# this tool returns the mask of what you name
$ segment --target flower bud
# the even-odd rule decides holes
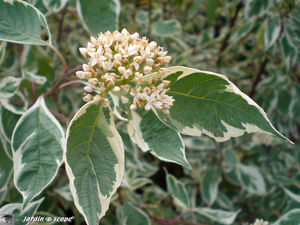
[[[126,68],[122,66],[118,68],[118,70],[121,74],[125,74],[124,73],[126,69]]]
[[[144,69],[144,71],[146,74],[151,73],[152,69],[153,68],[149,66],[145,66]]]
[[[119,86],[115,86],[113,89],[114,92],[120,92],[120,90],[121,90]]]
[[[135,104],[131,104],[130,107],[131,110],[136,110],[137,108]]]
[[[84,89],[86,92],[93,92],[93,88],[90,86],[85,86]]]
[[[76,75],[79,79],[85,79],[85,77],[83,73],[83,71],[78,71],[77,70]]]

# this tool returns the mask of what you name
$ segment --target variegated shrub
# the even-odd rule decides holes
[[[278,72],[278,51],[283,51],[282,71],[291,72],[294,80],[299,80],[296,64],[299,40],[299,7],[292,2],[282,10],[272,1],[262,0],[230,1],[230,6],[235,5],[233,15],[229,15],[228,27],[223,30],[218,28],[226,14],[220,7],[227,8],[221,1],[214,0],[204,3],[200,1],[147,1],[145,8],[144,1],[130,2],[115,0],[40,1],[0,0],[0,116],[0,214],[14,214],[16,224],[29,224],[29,217],[49,218],[54,223],[61,217],[71,218],[74,224],[119,224],[134,225],[157,224],[235,224],[247,223],[268,224],[269,219],[277,225],[300,223],[299,201],[299,173],[300,153],[294,153],[293,140],[298,147],[299,120],[290,120],[299,110],[299,85],[295,87],[281,74],[273,78],[269,74]],[[275,63],[274,69],[268,72],[269,78],[262,77],[270,60]],[[222,32],[220,37],[214,38],[210,27],[215,22],[215,34]],[[291,85],[291,94],[286,90],[276,91],[278,87]],[[204,16],[205,25],[192,21]],[[246,38],[254,33],[260,35],[258,40]],[[280,110],[275,119],[272,110]],[[183,8],[189,13],[181,16]],[[204,69],[207,62],[212,69]],[[248,56],[252,62],[243,62]],[[291,127],[281,125],[283,120]],[[252,71],[257,71],[256,76],[252,78]],[[135,15],[131,14],[132,9],[137,10]],[[258,87],[266,92],[259,92]],[[243,50],[236,48],[239,44]],[[238,20],[238,28],[234,27]],[[255,65],[259,60],[260,66]]]

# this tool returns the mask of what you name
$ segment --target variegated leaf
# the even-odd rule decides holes
[[[219,223],[224,224],[232,225],[234,221],[239,212],[240,211],[234,212],[230,212],[216,209],[206,208],[194,208],[193,211],[210,219]]]
[[[0,40],[22,44],[41,45],[46,45],[51,44],[51,36],[47,22],[45,17],[39,10],[29,3],[25,1],[16,0],[12,1],[5,1],[1,0],[0,3]],[[45,29],[48,36],[48,41],[41,40],[40,33]]]
[[[299,225],[300,217],[300,210],[298,207],[297,209],[293,209],[289,211],[283,215],[276,221],[271,225]]]
[[[115,127],[112,113],[110,107],[104,107],[102,102],[89,102],[78,111],[70,123],[67,132],[67,149],[65,159],[66,170],[70,181],[70,188],[76,206],[79,211],[84,217],[87,224],[90,225],[98,224],[99,220],[103,217],[108,209],[111,198],[121,183],[124,171],[124,149],[122,140]]]
[[[170,127],[186,135],[199,136],[205,134],[213,138],[217,141],[225,141],[233,137],[242,136],[245,132],[249,133],[258,132],[270,134],[291,142],[274,128],[263,109],[249,97],[238,89],[226,76],[216,73],[178,66],[168,68],[168,71],[163,78],[171,81],[167,94],[173,96],[175,100],[174,104],[170,109],[170,114],[165,114],[160,111],[154,111],[160,120]],[[155,73],[145,77],[145,81],[156,75]]]
[[[64,132],[60,124],[50,112],[45,104],[43,97],[39,97],[35,104],[24,113],[18,121],[13,131],[11,144],[13,152],[14,170],[14,182],[16,187],[23,197],[23,207],[26,207],[31,200],[45,189],[52,181],[55,177],[62,162],[63,152],[63,148],[65,141],[64,136]]]
[[[77,0],[77,11],[80,19],[85,29],[93,35],[98,35],[99,32],[112,31],[118,29],[119,24],[120,4],[120,0]]]
[[[183,141],[180,135],[175,131],[171,129],[161,122],[155,115],[152,111],[138,110],[131,112],[132,118],[128,124],[128,132],[133,142],[137,144],[142,151],[150,151],[154,155],[160,159],[165,161],[174,162],[184,166],[188,168],[191,168],[186,158],[185,153],[185,149]]]

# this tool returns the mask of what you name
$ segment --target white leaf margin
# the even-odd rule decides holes
[[[169,67],[164,75],[166,77],[171,74],[180,71],[184,72],[176,79],[178,80],[192,73],[203,73],[213,75],[221,78],[230,84],[226,86],[225,91],[233,93],[240,96],[245,100],[246,100],[248,104],[253,106],[257,108],[264,118],[269,124],[274,131],[283,139],[291,144],[295,144],[276,130],[276,128],[271,123],[263,109],[247,95],[238,89],[238,87],[233,83],[224,75],[208,71],[204,71],[192,68],[181,66],[175,66],[173,67]],[[203,133],[219,142],[223,142],[228,140],[232,137],[237,137],[242,136],[245,132],[250,133],[255,133],[257,132],[269,134],[274,136],[274,134],[265,131],[254,125],[246,123],[246,124],[242,123],[242,126],[246,129],[244,130],[231,126],[224,121],[220,121],[227,130],[228,131],[223,133],[223,137],[216,137],[210,132],[204,129],[199,129],[196,127],[190,128],[192,127],[185,127],[180,133],[187,135],[196,136],[201,136]],[[145,77],[143,81],[147,81],[158,74],[157,72],[149,75]],[[157,114],[155,110],[153,111]]]
[[[52,45],[52,38],[51,34],[46,18],[43,13],[42,13],[33,5],[27,2],[19,0],[4,0],[4,2],[11,4],[13,4],[14,1],[16,1],[22,4],[26,7],[30,7],[34,9],[39,17],[40,17],[44,20],[45,24],[45,29],[47,30],[48,36],[48,43],[47,41],[39,40],[41,43],[44,42],[44,45]],[[0,40],[21,44],[31,44],[35,45],[34,43],[30,43],[19,41],[11,41],[10,39],[6,39],[0,38]]]
[[[123,154],[120,154],[116,151],[114,151],[119,163],[115,165],[116,181],[113,186],[110,196],[102,196],[98,183],[97,186],[101,208],[101,212],[98,216],[98,220],[105,216],[106,212],[109,208],[110,201],[113,195],[122,183],[123,178],[125,169],[124,152],[124,147],[122,139],[115,126],[111,131],[113,132],[114,138],[109,137],[107,138],[111,146],[117,145],[123,150]],[[76,207],[83,217],[88,225],[93,225],[87,223],[88,219],[84,212],[84,211],[79,202],[77,192],[74,183],[75,177],[70,166],[69,165],[66,159],[67,149],[67,141],[70,133],[70,129],[74,121],[76,121],[81,115],[85,114],[86,110],[90,105],[99,103],[97,101],[92,101],[87,103],[79,109],[70,122],[67,129],[66,134],[66,140],[64,150],[63,160],[65,164],[66,173],[69,179],[70,186],[70,190]],[[114,123],[114,118],[112,114],[110,120],[110,125]],[[115,143],[114,137],[115,138],[118,139]]]
[[[15,134],[15,132],[20,125],[24,120],[24,116],[25,117],[29,114],[36,109],[40,107],[43,111],[48,117],[56,126],[59,130],[62,136],[60,140],[61,145],[64,153],[65,139],[64,130],[60,124],[48,109],[45,103],[44,97],[40,96],[32,107],[27,110],[20,118],[16,124],[12,134],[11,145],[11,147],[13,155],[13,159],[14,183],[16,188],[22,195],[24,200],[25,198],[26,200],[26,192],[21,191],[18,186],[17,183],[17,179],[22,172],[22,170],[24,166],[24,164],[22,164],[22,153],[20,153],[22,147],[24,143],[18,148],[20,149],[14,149],[13,146]],[[55,174],[53,176],[46,185],[42,188],[40,192],[36,193],[32,199],[41,193],[55,178],[60,167],[63,162],[63,160],[59,161],[56,161],[57,167]],[[35,132],[34,132],[28,136],[25,141],[26,142],[29,138],[35,134]]]

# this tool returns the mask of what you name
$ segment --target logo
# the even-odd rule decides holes
[[[14,225],[14,219],[13,215],[9,214],[3,214],[5,215],[0,215],[0,225]]]

